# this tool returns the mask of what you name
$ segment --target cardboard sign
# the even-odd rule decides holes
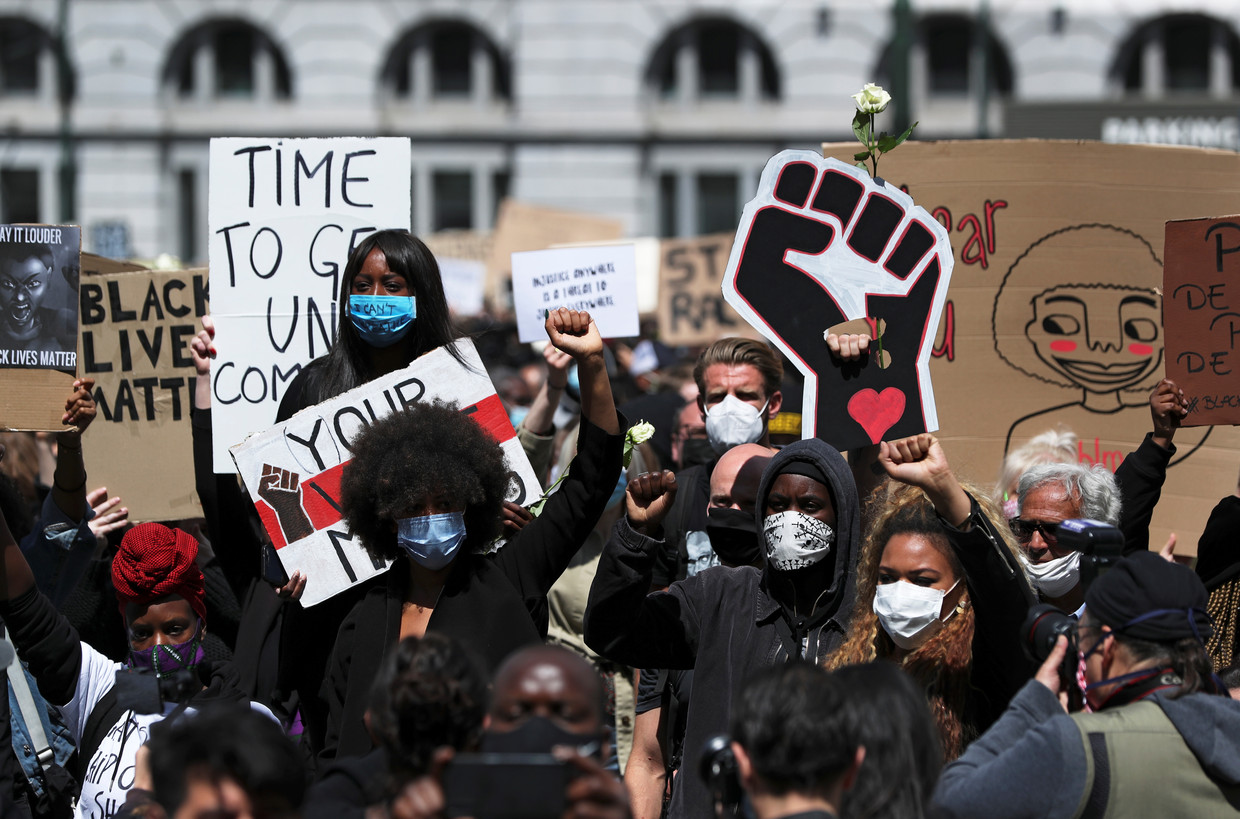
[[[514,253],[512,260],[514,307],[517,317],[519,340],[524,343],[546,339],[544,324],[547,310],[560,307],[588,311],[605,339],[637,336],[639,329],[636,290],[636,258],[634,244],[587,246]]]
[[[506,199],[501,204],[495,228],[487,270],[487,295],[495,308],[506,309],[512,305],[510,290],[512,253],[544,249],[559,244],[597,242],[618,239],[623,235],[623,226],[619,221],[593,215],[527,204]]]
[[[410,216],[410,143],[404,138],[265,139],[229,138],[211,140],[209,201],[211,292],[218,356],[212,363],[214,466],[217,472],[233,471],[227,448],[272,423],[286,387],[303,365],[328,352],[338,328],[340,278],[353,248],[370,233],[385,228],[408,228]]]
[[[188,345],[199,330],[199,318],[207,313],[207,269],[159,271],[141,269],[99,273],[84,259],[80,295],[79,359],[83,375],[95,379],[96,418],[84,436],[92,487],[107,486],[110,496],[119,496],[129,509],[131,521],[174,520],[202,515],[196,496],[190,418],[196,373]],[[159,457],[135,457],[135,453],[157,453]]]
[[[722,293],[723,276],[734,238],[731,234],[716,234],[688,239],[668,239],[661,242],[661,258],[658,289],[659,297],[657,312],[660,340],[671,345],[706,346],[721,338],[732,336],[761,337],[724,299]]]
[[[472,342],[456,342],[468,366],[463,366],[443,347],[421,357],[403,369],[299,413],[286,422],[254,435],[230,451],[288,574],[300,569],[308,579],[302,605],[313,605],[386,570],[385,562],[373,560],[342,522],[339,503],[342,472],[351,459],[349,441],[370,422],[421,401],[437,399],[454,402],[501,445],[511,474],[509,500],[528,505],[542,491]]]
[[[956,472],[986,488],[994,484],[1004,452],[1057,425],[1073,429],[1079,438],[1078,460],[1115,469],[1153,427],[1147,397],[1162,375],[1164,356],[1161,283],[1165,222],[1231,212],[1240,200],[1240,155],[1203,149],[1068,142],[986,140],[982,141],[908,143],[883,158],[878,171],[891,184],[903,187],[949,231],[956,260],[949,296],[934,345],[931,365],[945,450]],[[1174,438],[1177,447],[1151,530],[1151,546],[1161,547],[1172,530],[1178,535],[1177,552],[1190,554],[1216,500],[1234,492],[1240,459],[1240,432],[1228,427],[1181,429]],[[824,145],[826,154],[851,162],[854,144]]]
[[[80,271],[80,228],[75,226],[35,225],[0,225],[0,406],[0,429],[58,431],[64,429],[61,423],[65,400],[69,397],[77,368],[77,288]]]
[[[1184,392],[1189,404],[1188,415],[1181,421],[1184,426],[1240,423],[1240,359],[1235,341],[1240,334],[1240,259],[1234,256],[1240,249],[1240,215],[1210,219],[1171,221],[1166,223],[1163,287],[1167,360],[1166,373]]]
[[[821,157],[812,152],[788,150],[769,160],[760,179],[757,196],[745,206],[724,276],[723,295],[738,313],[783,351],[805,377],[802,417],[803,436],[823,438],[842,450],[939,428],[929,366],[933,338],[947,295],[953,262],[948,232],[904,192],[847,163]],[[866,318],[886,323],[881,345],[891,359],[882,367],[876,359],[842,364],[829,352],[823,333],[840,323]]]

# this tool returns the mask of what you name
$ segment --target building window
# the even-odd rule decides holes
[[[1161,17],[1140,26],[1121,46],[1111,74],[1115,84],[1128,93],[1156,96],[1166,92],[1184,92],[1228,96],[1240,86],[1240,40],[1233,29],[1224,22],[1202,15],[1180,14]]]
[[[654,51],[647,72],[647,85],[661,97],[668,100],[695,101],[707,99],[774,100],[780,97],[780,78],[772,52],[753,31],[729,19],[713,18],[693,21],[671,32]]]
[[[0,18],[0,95],[36,95],[41,93],[52,99],[57,93],[58,70],[55,41],[45,29],[30,21],[18,18]],[[67,86],[62,90],[72,98],[74,78],[70,72]]]
[[[5,168],[0,171],[0,223],[8,224],[21,223],[37,223],[42,222],[39,191],[39,172],[35,170]]]
[[[741,212],[741,176],[735,172],[696,172],[661,173],[658,180],[658,224],[661,235],[666,238],[735,232]]]
[[[181,97],[283,99],[291,98],[291,76],[287,61],[279,48],[270,37],[250,23],[231,20],[218,20],[202,24],[181,37],[170,53],[164,73],[165,83]]]
[[[188,263],[198,259],[198,188],[196,171],[186,168],[179,171],[177,175],[178,202],[177,221],[179,242],[178,253],[181,260]]]
[[[439,21],[421,25],[404,34],[391,49],[382,69],[382,83],[392,97],[412,99],[416,104],[437,100],[471,99],[483,102],[510,99],[510,86],[508,61],[491,39],[474,25],[460,21]]]
[[[467,171],[435,171],[432,176],[432,190],[434,214],[433,230],[468,229],[473,228],[473,175]]]

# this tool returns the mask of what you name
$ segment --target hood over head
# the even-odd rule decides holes
[[[813,438],[794,442],[776,453],[764,471],[760,481],[755,511],[757,530],[761,538],[765,516],[766,501],[774,481],[781,474],[788,472],[810,476],[820,480],[816,475],[825,477],[836,512],[834,555],[834,573],[829,592],[832,608],[840,608],[837,603],[850,610],[854,595],[854,569],[860,541],[860,508],[858,494],[851,470],[843,456],[831,445],[819,439]],[[775,571],[768,566],[764,571],[768,573]]]

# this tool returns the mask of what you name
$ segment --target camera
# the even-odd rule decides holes
[[[728,735],[718,734],[707,739],[700,757],[699,772],[711,794],[716,816],[740,816],[743,797],[742,785],[740,781],[738,764]]]
[[[1105,523],[1088,519],[1070,519],[1060,523],[1057,530],[1058,540],[1061,547],[1080,552],[1080,583],[1085,590],[1123,557],[1124,537],[1120,529]]]
[[[162,714],[167,703],[185,704],[196,693],[202,689],[202,683],[192,669],[180,669],[160,678],[151,670],[120,669],[116,672],[115,689],[117,700],[121,707],[131,710],[138,714]]]
[[[445,815],[449,817],[470,817],[474,819],[542,819],[561,816],[566,809],[565,791],[574,776],[574,769],[549,753],[476,753],[456,755],[444,772]]]

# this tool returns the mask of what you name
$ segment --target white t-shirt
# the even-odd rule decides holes
[[[104,819],[118,812],[125,799],[126,793],[134,784],[137,749],[149,739],[150,727],[161,720],[176,707],[176,703],[168,703],[163,714],[137,714],[126,710],[101,742],[87,766],[76,816],[92,819]],[[82,659],[78,682],[73,699],[60,709],[79,747],[94,708],[115,685],[115,673],[125,667],[111,660],[86,644],[81,643]],[[265,706],[251,702],[251,708],[275,720],[274,716]],[[187,708],[183,713],[192,714],[195,710]]]

